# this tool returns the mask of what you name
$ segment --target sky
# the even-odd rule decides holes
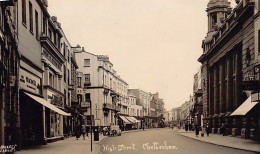
[[[189,100],[190,95],[193,95],[193,77],[198,71],[201,64],[197,60],[202,53],[202,41],[205,37],[207,32],[207,15],[206,8],[209,0],[114,0],[48,0],[48,10],[51,16],[57,16],[58,20],[61,24],[63,30],[71,45],[75,46],[78,44],[89,52],[98,55],[108,55],[118,75],[128,83],[130,89],[140,89],[149,92],[154,93],[158,92],[160,98],[164,99],[165,106],[166,110],[171,110],[172,108],[181,106],[184,102]],[[230,5],[234,6],[234,0],[232,0]]]

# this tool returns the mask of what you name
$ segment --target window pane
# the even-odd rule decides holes
[[[84,65],[85,67],[89,67],[90,65],[90,59],[84,59]]]
[[[85,74],[85,80],[86,84],[88,82],[90,82],[90,74]]]
[[[85,99],[88,100],[90,100],[90,93],[86,93],[85,95]]]

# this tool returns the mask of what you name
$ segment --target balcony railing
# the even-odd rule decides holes
[[[103,110],[114,110],[118,112],[120,112],[120,106],[116,106],[115,104],[105,103],[103,105]]]

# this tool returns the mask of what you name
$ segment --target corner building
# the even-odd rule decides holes
[[[230,3],[226,0],[210,0],[207,7],[208,17],[208,32],[206,38],[202,41],[203,53],[198,60],[198,61],[202,63],[202,96],[203,104],[204,126],[208,121],[213,133],[221,133],[220,128],[223,122],[226,128],[226,135],[239,136],[243,138],[248,138],[257,139],[259,130],[259,96],[255,97],[259,92],[259,47],[259,31],[260,27],[258,23],[259,21],[259,1],[249,1],[247,0],[237,1],[237,5],[233,11],[230,7]]]
[[[130,104],[127,99],[128,85],[124,80],[123,81],[113,68],[113,65],[110,61],[108,56],[102,55],[96,55],[85,51],[83,47],[78,46],[73,48],[73,52],[74,50],[76,60],[78,64],[79,68],[77,72],[77,95],[78,101],[80,105],[80,111],[84,117],[85,121],[83,121],[85,124],[90,125],[92,120],[92,125],[97,126],[104,126],[117,125],[118,123],[119,112],[126,114],[129,114],[130,110]],[[91,110],[90,106],[91,104],[92,110]]]

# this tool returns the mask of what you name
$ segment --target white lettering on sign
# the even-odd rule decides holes
[[[19,77],[20,87],[23,89],[33,92],[38,93],[40,92],[38,88],[36,88],[40,86],[40,78],[39,78],[28,72],[22,69],[20,69],[19,73]]]

